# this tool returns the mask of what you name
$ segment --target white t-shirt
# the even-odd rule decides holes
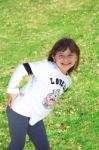
[[[51,112],[54,105],[57,101],[57,97],[60,95],[70,86],[71,82],[71,77],[68,75],[64,75],[59,69],[55,63],[47,60],[46,59],[41,61],[35,62],[29,62],[29,64],[33,73],[32,77],[31,78],[28,82],[23,88],[19,90],[18,85],[19,87],[20,82],[25,75],[29,75],[28,74],[23,64],[19,65],[15,70],[9,82],[8,88],[7,89],[7,93],[23,93],[23,95],[20,95],[16,97],[12,105],[12,109],[19,114],[20,114],[24,116],[30,117],[30,119],[29,124],[32,125],[43,119]]]

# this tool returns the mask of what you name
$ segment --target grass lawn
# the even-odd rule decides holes
[[[46,58],[48,52],[56,40],[64,36],[69,36],[75,40],[80,47],[81,51],[81,56],[80,65],[77,73],[72,74],[73,83],[67,92],[60,97],[58,102],[55,107],[53,112],[44,120],[51,149],[52,150],[99,150],[99,84],[99,61],[98,63],[99,57],[99,4],[98,0],[0,0],[0,150],[5,150],[9,142],[9,136],[8,129],[6,111],[5,113],[7,99],[6,90],[7,85],[12,73],[17,65],[24,62],[33,61],[37,61]],[[30,150],[34,149],[31,142],[27,136],[25,150]]]

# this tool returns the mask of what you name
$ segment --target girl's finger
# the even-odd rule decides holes
[[[7,104],[7,106],[10,106],[11,100],[12,99],[8,99]]]

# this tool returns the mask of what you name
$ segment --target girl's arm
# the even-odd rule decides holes
[[[8,97],[8,101],[7,105],[11,106],[13,102],[13,101],[17,95],[18,96],[20,94],[19,89],[19,85],[24,76],[29,75],[27,74],[32,74],[31,68],[30,67],[28,63],[23,63],[25,64],[22,64],[17,67],[12,75],[7,88]]]

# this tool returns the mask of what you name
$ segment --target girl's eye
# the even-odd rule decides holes
[[[61,58],[65,57],[63,55],[59,55],[60,59]]]
[[[71,54],[69,55],[68,56],[68,57],[72,57],[74,55]]]

